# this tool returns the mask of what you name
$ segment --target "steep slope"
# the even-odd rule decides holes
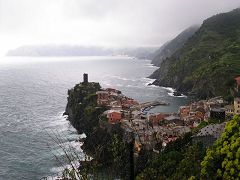
[[[176,37],[172,40],[168,42],[163,45],[153,54],[153,58],[152,63],[153,64],[156,66],[160,66],[161,62],[168,57],[169,57],[184,45],[185,42],[198,30],[199,26],[195,25],[196,26],[192,26],[186,29],[182,32]]]
[[[151,78],[158,79],[153,83],[156,85],[173,87],[182,92],[195,94],[199,97],[204,98],[220,95],[227,96],[229,95],[229,88],[233,86],[233,78],[240,73],[240,9],[235,9],[233,11],[216,15],[204,21],[199,30],[186,42],[183,47],[176,52],[169,58],[165,59],[161,64],[160,68],[151,75]]]
[[[91,156],[93,159],[90,164],[83,161],[80,168],[86,168],[83,164],[89,164],[91,167],[87,173],[94,171],[109,172],[109,177],[120,176],[120,177],[124,176],[128,180],[131,173],[130,172],[131,168],[130,167],[129,158],[132,151],[132,144],[127,142],[123,139],[124,135],[124,131],[120,126],[120,124],[116,124],[112,125],[106,123],[104,128],[104,125],[99,123],[99,117],[104,111],[108,109],[107,107],[97,105],[97,97],[96,92],[102,89],[101,88],[100,84],[96,82],[90,82],[86,83],[80,83],[75,85],[72,89],[68,90],[68,97],[66,109],[64,114],[68,115],[68,119],[72,125],[76,128],[79,133],[85,133],[87,137],[84,141],[84,143],[81,147],[87,155]],[[106,129],[109,128],[110,130]]]

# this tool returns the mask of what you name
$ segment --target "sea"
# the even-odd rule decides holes
[[[187,104],[189,100],[186,96],[176,97],[172,96],[172,89],[166,87],[148,86],[153,80],[146,78],[157,68],[149,63],[152,61],[119,56],[110,56],[106,57],[6,57],[0,58],[0,180],[31,180],[54,177],[58,176],[67,162],[59,162],[64,155],[62,148],[73,146],[81,158],[85,157],[80,147],[80,143],[76,141],[80,136],[63,115],[67,101],[67,91],[75,85],[83,80],[83,73],[87,73],[91,82],[99,82],[103,88],[109,87],[118,89],[125,95],[133,98],[140,102],[159,100],[170,103],[170,106],[160,106],[152,109],[152,112],[176,112],[179,106]]]

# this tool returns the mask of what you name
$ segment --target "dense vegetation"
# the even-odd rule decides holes
[[[94,127],[98,127],[98,116],[106,109],[102,108],[95,108],[97,107],[96,98],[96,91],[100,90],[101,88],[99,84],[100,83],[92,83],[94,82],[86,84],[82,83],[78,84],[72,89],[71,88],[68,92],[68,105],[67,103],[65,114],[67,114],[70,121],[73,126],[77,129],[79,133],[83,133],[83,130],[86,135],[88,135],[92,132]]]
[[[203,179],[215,179],[219,178],[228,179],[239,179],[240,177],[240,118],[239,116],[235,116],[232,120],[228,122],[222,135],[220,139],[216,141],[215,145],[210,149],[207,152],[207,154],[201,164],[202,169],[201,170],[201,175]]]
[[[200,179],[200,164],[205,154],[205,150],[203,148],[201,144],[192,144],[191,139],[192,134],[190,133],[181,138],[177,139],[176,141],[169,144],[164,151],[159,154],[153,154],[146,164],[145,169],[137,175],[137,179],[141,180],[142,179],[153,179],[151,180],[158,179],[187,179],[193,176]]]
[[[86,84],[82,83],[78,84],[72,89],[68,90],[68,102],[65,113],[72,125],[76,128],[79,133],[83,133],[84,132],[87,136],[82,147],[82,148],[87,154],[93,158],[89,166],[82,167],[80,172],[85,171],[92,174],[97,169],[98,173],[103,172],[108,172],[104,175],[115,177],[129,177],[131,173],[130,172],[131,167],[130,167],[131,149],[132,149],[131,144],[123,140],[123,133],[122,128],[118,125],[111,125],[111,131],[107,131],[107,130],[99,126],[99,116],[108,108],[104,107],[98,107],[97,102],[96,91],[101,89],[99,83],[95,83],[91,82]]]
[[[199,26],[195,25],[197,26],[193,26],[186,29],[182,32],[176,37],[172,40],[166,43],[153,54],[152,60],[152,64],[156,66],[160,66],[163,60],[169,57],[173,54],[184,45],[187,40],[198,30]]]
[[[140,180],[145,179],[173,179],[181,179],[185,180],[190,179],[209,179],[213,180],[218,179],[240,179],[240,117],[236,116],[227,123],[223,133],[220,138],[220,139],[215,142],[213,146],[208,149],[204,148],[201,143],[195,145],[192,141],[192,133],[198,133],[194,132],[187,134],[182,138],[180,138],[173,142],[169,143],[165,149],[159,154],[151,154],[153,155],[145,154],[149,158],[145,162],[145,167],[138,174],[136,178]]]
[[[164,86],[171,86],[182,92],[195,94],[197,97],[204,98],[221,95],[226,97],[230,94],[229,90],[233,85],[233,78],[240,73],[240,9],[237,9],[230,12],[216,15],[204,21],[200,28],[184,45],[184,46],[177,51],[170,57],[165,59],[161,64],[160,68],[151,75],[152,78],[157,79],[153,84]]]

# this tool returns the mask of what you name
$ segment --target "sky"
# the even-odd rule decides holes
[[[173,38],[179,33],[188,27],[195,24],[201,24],[203,20],[215,14],[232,10],[240,6],[240,0],[0,0],[0,53],[4,54],[8,49],[12,49],[24,45],[64,44],[90,46],[118,46],[122,47],[135,46],[160,46],[167,41]]]

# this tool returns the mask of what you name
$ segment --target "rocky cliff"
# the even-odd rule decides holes
[[[154,72],[150,77],[157,80],[152,84],[163,86],[170,86],[175,88],[179,91],[187,93],[191,93],[201,98],[204,98],[221,95],[228,97],[230,93],[229,90],[234,84],[233,78],[240,73],[240,9],[235,9],[233,11],[216,15],[204,21],[198,31],[178,50],[170,57],[163,60],[159,69]]]
[[[109,131],[99,125],[99,116],[108,108],[101,106],[102,107],[97,106],[97,99],[96,92],[102,88],[98,83],[91,82],[89,83],[82,83],[78,84],[73,88],[68,91],[68,102],[66,108],[65,114],[68,115],[68,118],[71,124],[76,128],[79,133],[85,133],[87,137],[86,138],[82,147],[86,154],[92,157],[95,165],[97,165],[97,172],[101,169],[107,172],[109,171],[115,175],[122,177],[124,175],[128,176],[130,174],[129,170],[131,169],[129,163],[129,158],[131,154],[130,144],[123,140],[123,131],[119,124],[113,125],[112,124],[111,131]]]
[[[68,118],[72,125],[76,128],[79,133],[83,133],[84,132],[87,136],[88,135],[92,132],[94,128],[98,126],[98,116],[105,110],[102,108],[95,108],[97,107],[96,98],[96,91],[100,90],[101,88],[99,84],[100,83],[95,83],[91,82],[86,84],[82,83],[75,85],[75,87],[69,90],[68,91],[68,102],[66,107],[65,114],[68,115]]]

